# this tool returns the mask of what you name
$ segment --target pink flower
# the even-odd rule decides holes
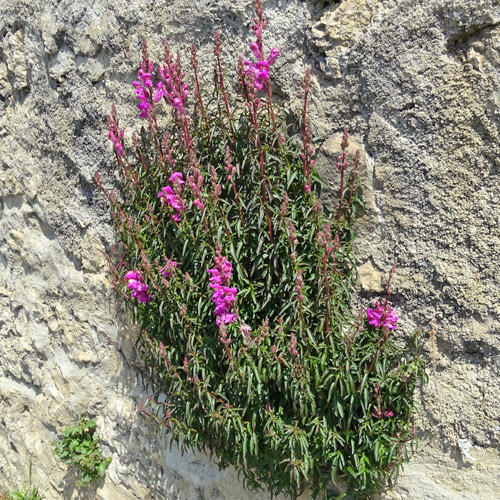
[[[178,181],[180,185],[184,184],[183,175],[181,172],[175,172],[171,175],[170,180],[171,184],[175,184],[176,181]]]
[[[151,73],[147,72],[142,68],[141,67],[138,71],[138,76],[144,86],[150,89],[154,86],[153,85],[152,77]]]
[[[255,67],[259,70],[264,70],[268,71],[269,69],[269,63],[266,61],[258,61],[255,63]]]
[[[142,275],[141,271],[135,271],[137,272],[131,271],[130,271],[125,275],[125,279],[129,280],[133,279],[134,280],[142,280]]]
[[[166,186],[162,188],[161,193],[158,193],[158,198],[160,198],[165,205],[168,204],[175,210],[181,210],[182,205],[179,199],[170,186]]]
[[[298,354],[297,343],[296,338],[293,332],[291,333],[290,344],[288,350],[293,357],[294,359]]]
[[[181,220],[181,216],[180,212],[184,209],[183,204],[181,199],[176,193],[180,194],[181,190],[181,187],[184,182],[182,173],[178,172],[174,172],[170,178],[170,182],[172,182],[176,191],[176,192],[175,193],[171,186],[167,186],[163,187],[158,195],[162,202],[165,206],[170,205],[175,212],[169,216],[173,221],[178,222]]]
[[[133,85],[136,90],[134,91],[136,95],[140,102],[137,106],[141,112],[139,116],[142,118],[147,118],[148,116],[149,109],[153,109],[150,100],[149,89],[147,90],[143,87],[143,83],[134,80]],[[145,82],[146,80],[149,85],[149,79],[143,76],[146,75],[152,76],[148,73],[144,73],[143,69],[139,69],[139,77],[142,82],[141,75],[141,71]],[[152,85],[152,79],[151,81],[151,87]]]
[[[234,323],[237,319],[237,315],[234,313],[222,313],[216,320],[216,324],[219,325],[223,323],[226,324]]]
[[[119,156],[123,156],[124,154],[124,150],[122,145],[120,141],[112,131],[111,130],[108,134],[109,139],[111,140],[114,146],[116,152]]]
[[[250,326],[244,323],[243,323],[240,328],[240,330],[248,345],[249,342],[250,344],[251,338],[251,330]]]
[[[169,278],[172,277],[174,271],[177,267],[177,262],[169,259],[166,259],[166,264],[165,266],[161,268],[161,273],[165,278]]]
[[[164,83],[162,90],[162,95],[167,101],[177,111],[181,114],[185,114],[184,106],[187,100],[189,89],[188,85],[183,82],[184,74],[181,69],[180,64],[180,59],[178,59],[177,64],[171,60],[158,69],[159,74]]]
[[[184,107],[181,98],[174,98],[171,103],[175,110],[179,112],[180,114],[184,114]]]
[[[275,62],[277,57],[278,57],[280,52],[279,48],[276,47],[272,49],[267,59],[268,64],[271,65]]]
[[[250,48],[256,58],[259,59],[261,58],[261,54],[257,42],[253,42],[250,44]]]
[[[209,285],[214,289],[214,285],[225,285],[227,286],[232,275],[232,265],[225,257],[215,258],[216,262],[216,267],[208,270],[208,272],[212,275],[209,281],[213,282]]]
[[[276,47],[272,49],[267,59],[268,60],[262,60],[263,55],[260,50],[258,42],[251,42],[250,48],[257,60],[256,64],[247,59],[244,62],[246,67],[244,71],[247,76],[251,72],[254,76],[254,85],[259,91],[263,91],[269,79],[269,68],[276,60],[280,52],[279,48]],[[256,32],[257,37],[259,38],[260,28],[257,26],[258,33]],[[256,26],[255,25],[254,30],[255,32]]]
[[[213,292],[212,300],[215,305],[216,325],[232,323],[237,320],[237,314],[232,312],[237,293],[237,287],[228,287],[232,272],[232,265],[225,257],[219,256],[214,259],[217,266],[206,271],[211,274],[209,286],[212,288]]]
[[[386,327],[395,330],[396,328],[397,317],[394,311],[388,304],[382,305],[378,301],[376,304],[377,307],[374,309],[367,308],[366,312],[368,321],[370,325],[380,328]]]
[[[124,155],[123,143],[124,131],[123,127],[122,130],[118,128],[119,124],[119,120],[116,113],[116,109],[113,104],[112,111],[112,115],[107,117],[108,123],[108,137],[112,142],[116,152],[120,156]]]
[[[380,419],[383,417],[390,418],[394,416],[394,414],[391,410],[383,409],[377,407],[373,407],[375,408],[372,408],[372,414],[375,418]]]
[[[157,90],[156,91],[154,97],[155,102],[159,102],[163,96],[165,96],[167,91],[165,87],[162,82],[158,82],[157,86],[156,87]]]
[[[152,295],[147,292],[149,286],[142,282],[143,278],[142,272],[138,270],[139,271],[130,271],[124,276],[128,281],[127,287],[131,290],[131,297],[132,299],[136,298],[139,303],[149,303],[153,299]]]

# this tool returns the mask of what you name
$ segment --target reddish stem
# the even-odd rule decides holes
[[[310,173],[309,164],[308,153],[306,145],[306,121],[307,107],[309,88],[306,86],[304,89],[304,102],[302,116],[302,135],[304,143],[304,149],[303,153],[304,155],[303,162],[303,166],[304,176],[306,177],[307,183],[310,187]]]
[[[341,220],[341,216],[343,205],[343,199],[344,179],[344,174],[345,170],[344,163],[342,163],[341,170],[340,192],[339,201],[339,206],[337,216],[337,221],[339,224]]]
[[[219,80],[222,94],[224,99],[225,106],[233,141],[235,141],[235,134],[232,123],[231,118],[231,114],[227,97],[225,90],[222,71],[219,54],[216,54],[217,63],[218,67]]]
[[[328,335],[330,328],[329,322],[330,304],[330,293],[328,284],[327,261],[327,245],[325,242],[325,246],[323,258],[323,270],[325,282],[326,300],[325,304],[326,306],[326,315],[325,313],[326,323],[325,328]]]
[[[258,124],[257,117],[257,106],[254,100],[252,103],[253,113],[253,117],[254,125],[256,133],[256,139],[257,145],[259,152],[259,157],[262,180],[261,182],[262,194],[263,199],[265,208],[268,225],[268,230],[271,244],[274,241],[271,220],[268,207],[268,201],[267,192],[265,186],[266,179],[262,147],[260,137]]]
[[[240,217],[240,222],[241,220],[242,227],[244,227],[244,223],[243,219],[241,206],[240,202],[233,179],[231,179],[231,183],[232,185],[233,191],[238,208]]]
[[[276,125],[274,112],[272,104],[270,83],[268,81],[266,86],[269,109],[268,107],[271,116],[273,128],[273,133],[275,140],[276,138]],[[278,174],[279,176],[279,172],[278,170]]]
[[[198,71],[197,64],[195,60],[193,60],[192,67],[193,65],[195,79],[196,89],[196,95],[198,99],[200,105],[200,109],[208,132],[209,128],[208,121],[204,107],[200,90],[200,88],[198,76]],[[194,49],[194,43],[193,45],[192,52]]]

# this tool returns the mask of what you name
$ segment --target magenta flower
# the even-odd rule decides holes
[[[388,304],[382,305],[378,301],[376,304],[377,307],[374,309],[367,308],[366,312],[368,321],[370,325],[380,328],[386,327],[395,330],[396,328],[397,317],[394,311]]]
[[[136,90],[134,92],[139,100],[138,108],[141,112],[139,116],[142,118],[147,118],[148,116],[149,109],[152,109],[152,106],[150,102],[150,97],[147,90],[142,86],[141,82],[135,81],[132,83]]]
[[[204,176],[200,174],[198,170],[194,169],[193,171],[193,175],[189,175],[187,180],[190,187],[193,193],[194,197],[193,203],[199,210],[204,211],[204,205],[202,199],[202,187],[204,179]]]
[[[277,57],[278,57],[280,52],[279,48],[276,47],[271,50],[269,55],[267,59],[268,64],[271,65],[275,62]]]
[[[174,62],[169,53],[168,44],[166,44],[165,60],[165,64],[158,69],[159,76],[163,81],[161,97],[164,97],[169,104],[180,114],[185,114],[184,105],[186,104],[189,91],[188,85],[184,83],[184,74],[182,71],[179,55],[176,60],[178,61]]]
[[[140,271],[130,271],[125,275],[125,279],[130,280],[136,280],[141,281],[142,279],[142,272]]]
[[[171,175],[170,180],[171,184],[175,184],[176,181],[178,181],[180,185],[184,184],[183,175],[183,174],[179,172],[175,172]]]
[[[209,286],[213,289],[213,293],[212,300],[215,305],[216,325],[232,323],[237,320],[237,314],[232,311],[237,293],[237,287],[229,287],[229,281],[232,275],[232,265],[225,257],[219,256],[214,258],[216,266],[206,271],[212,276],[208,279],[211,282]]]
[[[171,186],[166,186],[161,189],[160,193],[158,193],[158,197],[165,206],[170,206],[175,212],[170,216],[173,221],[178,222],[181,220],[181,213],[183,210],[183,206],[182,199],[178,195],[181,191],[181,187],[184,182],[182,173],[178,172],[174,172],[170,178],[170,182],[172,182],[174,186],[174,190]]]
[[[261,55],[259,47],[257,43],[258,42],[253,42],[250,44],[250,48],[257,60],[261,58]]]
[[[174,192],[171,186],[166,186],[162,188],[161,193],[158,193],[158,198],[161,198],[161,200],[165,205],[169,204],[173,209],[178,211],[182,209],[182,204],[177,196]]]
[[[116,109],[113,103],[112,110],[112,116],[107,116],[108,124],[108,137],[112,142],[116,152],[120,156],[124,155],[123,141],[124,133],[124,129],[119,129],[119,120],[116,113]]]
[[[143,282],[143,277],[142,272],[138,270],[139,271],[130,271],[124,276],[128,281],[127,287],[131,290],[131,297],[132,299],[136,298],[139,303],[148,303],[152,301],[153,296],[147,292],[149,286]]]
[[[119,156],[123,156],[124,155],[124,151],[122,143],[124,129],[121,129],[119,134],[120,138],[116,137],[115,133],[114,132],[110,130],[108,134],[108,136],[111,141],[112,142],[116,152]]]
[[[159,102],[163,96],[164,97],[166,95],[167,91],[165,87],[162,82],[158,82],[158,83],[156,86],[156,91],[154,97],[155,102]]]
[[[144,86],[150,89],[153,87],[152,75],[151,72],[147,72],[141,67],[138,71],[138,77],[141,81]]]
[[[171,278],[174,272],[177,267],[177,262],[166,258],[166,262],[165,266],[161,268],[161,274],[166,278]]]
[[[183,114],[185,113],[183,103],[181,99],[182,98],[175,97],[177,98],[173,98],[171,102],[172,107],[181,114]]]
[[[244,61],[245,67],[245,74],[253,73],[254,77],[254,85],[259,91],[263,91],[269,79],[269,68],[276,60],[280,52],[278,47],[273,48],[268,56],[267,60],[261,60],[262,55],[260,51],[258,43],[252,41],[250,48],[257,59],[256,64],[247,59]]]

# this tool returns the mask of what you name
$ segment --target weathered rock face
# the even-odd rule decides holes
[[[212,57],[210,44],[214,30],[222,30],[228,62],[249,51],[251,0],[147,2],[143,0],[78,2],[21,0],[0,5],[0,424],[0,487],[13,488],[26,480],[30,461],[33,466],[33,479],[48,499],[79,498],[72,479],[52,454],[50,445],[62,427],[74,422],[79,414],[96,415],[105,454],[114,458],[96,493],[101,499],[267,498],[263,494],[244,491],[234,471],[220,472],[207,457],[167,450],[136,411],[141,388],[132,369],[134,334],[121,319],[106,272],[104,249],[113,240],[107,207],[92,185],[92,175],[99,168],[108,184],[114,182],[104,117],[115,100],[123,124],[137,123],[131,84],[139,58],[140,39],[148,38],[152,54],[161,54],[161,38],[167,35],[174,49],[185,50],[193,39],[201,46],[200,59]],[[500,498],[498,445],[500,429],[499,375],[500,367],[499,201],[500,147],[500,3],[496,0],[346,0],[323,11],[313,2],[274,0],[263,3],[270,21],[267,44],[283,48],[275,68],[275,90],[288,98],[295,109],[305,63],[313,66],[313,115],[319,133],[326,136],[318,162],[334,193],[336,182],[334,164],[339,132],[346,125],[363,150],[366,213],[359,223],[360,297],[366,302],[376,299],[382,277],[396,258],[400,265],[393,286],[402,328],[409,330],[418,323],[429,325],[437,332],[430,346],[430,384],[423,390],[419,423],[424,438],[418,452],[388,498],[423,499]]]

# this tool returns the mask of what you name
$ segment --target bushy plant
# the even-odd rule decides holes
[[[91,482],[103,476],[112,458],[106,458],[102,455],[102,451],[98,447],[99,441],[99,437],[96,431],[96,424],[94,420],[84,418],[80,416],[77,424],[73,426],[69,426],[63,429],[62,434],[62,439],[57,440],[53,443],[54,453],[62,459],[64,463],[74,467],[78,474],[77,486],[86,486]]]
[[[114,286],[132,308],[143,329],[137,344],[142,357],[141,373],[152,394],[141,406],[142,412],[168,429],[167,437],[185,448],[199,448],[215,456],[220,466],[237,465],[249,487],[264,485],[273,493],[283,492],[293,497],[309,486],[316,496],[325,492],[329,481],[345,480],[348,494],[360,499],[392,479],[407,457],[408,444],[413,441],[414,388],[424,374],[419,348],[419,331],[403,346],[393,341],[397,318],[388,301],[390,290],[376,307],[351,317],[351,293],[355,274],[351,222],[360,204],[356,179],[360,153],[354,159],[350,170],[347,154],[349,136],[345,131],[336,166],[340,173],[339,202],[332,214],[321,205],[322,182],[314,167],[312,129],[307,120],[311,74],[307,70],[303,85],[303,112],[294,124],[271,98],[269,72],[280,51],[274,47],[266,58],[261,37],[267,25],[258,0],[253,29],[256,39],[249,45],[256,61],[239,59],[237,70],[237,90],[227,83],[221,65],[221,37],[216,33],[214,87],[201,86],[196,49],[191,47],[192,78],[188,86],[179,55],[174,57],[166,40],[163,64],[154,66],[144,41],[138,80],[133,84],[144,126],[139,135],[132,134],[132,149],[127,149],[114,105],[108,120],[108,132],[122,176],[121,195],[106,190],[98,173],[95,178],[111,204],[118,242],[108,257]]]

